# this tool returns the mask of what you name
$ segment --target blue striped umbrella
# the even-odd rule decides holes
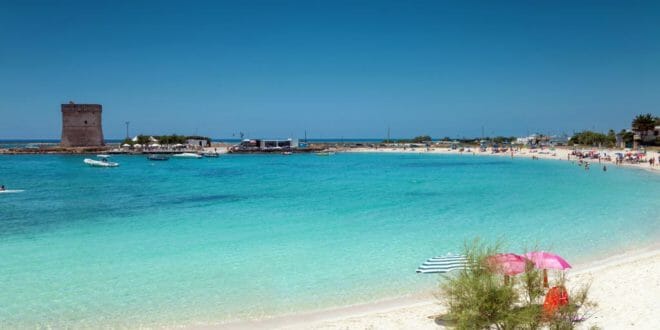
[[[446,273],[455,270],[461,269],[465,269],[468,265],[468,261],[464,255],[453,255],[449,254],[449,255],[430,258],[425,262],[417,268],[416,273]]]

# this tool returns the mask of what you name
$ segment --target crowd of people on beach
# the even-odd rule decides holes
[[[595,150],[586,151],[573,150],[568,156],[568,160],[571,160],[571,156],[578,160],[578,166],[584,166],[585,170],[589,170],[591,163],[587,160],[597,160],[599,164],[605,161],[614,162],[615,165],[634,164],[642,164],[647,162],[652,167],[656,166],[656,163],[660,164],[660,154],[655,161],[657,156],[649,155],[645,152],[613,152],[614,157],[612,160],[612,155],[607,153],[594,151]],[[607,171],[606,165],[603,166],[603,171]]]

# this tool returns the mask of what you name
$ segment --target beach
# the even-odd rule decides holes
[[[443,154],[467,156],[487,156],[517,158],[515,157],[560,160],[577,163],[578,158],[571,154],[574,148],[564,147],[558,147],[553,150],[528,149],[526,148],[514,151],[512,156],[511,151],[505,152],[493,153],[491,147],[485,152],[480,152],[478,147],[469,148],[465,146],[466,150],[455,149],[434,147],[428,148],[407,148],[399,147],[395,148],[388,147],[384,148],[349,148],[339,149],[343,152],[372,153],[416,153]],[[655,166],[651,166],[648,161],[636,163],[629,163],[625,162],[617,165],[612,161],[593,159],[586,161],[590,162],[594,170],[601,170],[603,165],[608,166],[620,166],[647,170],[660,173],[660,165],[657,161]],[[606,153],[613,156],[616,152],[626,152],[618,149],[606,149]],[[652,150],[649,155],[657,158],[660,154]]]
[[[599,304],[592,310],[592,316],[581,324],[578,328],[587,329],[594,325],[604,329],[657,329],[660,325],[660,319],[654,310],[660,295],[660,279],[657,274],[660,270],[660,249],[656,246],[645,249],[637,250],[575,266],[568,273],[568,284],[569,288],[591,282],[590,298]],[[444,329],[448,327],[436,323],[435,317],[446,311],[440,300],[429,293],[414,297],[410,297],[364,305],[342,308],[334,310],[262,321],[227,326],[228,329],[242,329],[271,327],[290,330],[305,329]]]

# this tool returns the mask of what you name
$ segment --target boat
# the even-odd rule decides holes
[[[290,151],[286,151],[281,153],[283,154],[281,155],[290,155],[294,154]]]
[[[172,155],[172,157],[183,158],[201,158],[204,156],[194,153],[179,153],[181,154],[176,154]]]
[[[218,158],[219,156],[220,155],[216,152],[210,152],[206,153],[202,153],[202,156],[208,158]]]
[[[93,167],[115,167],[119,166],[119,163],[114,162],[110,162],[107,158],[100,158],[100,160],[96,160],[87,158],[85,158],[83,162]]]
[[[20,193],[25,191],[23,190],[15,190],[3,189],[5,190],[0,190],[0,194],[5,193]]]
[[[320,151],[322,152],[317,152],[316,155],[319,156],[328,156],[336,154],[334,153],[336,152],[328,151]]]
[[[153,161],[165,161],[169,160],[169,157],[165,155],[152,154],[147,157],[147,159]]]
[[[104,154],[100,154],[95,156],[99,158],[104,158],[106,159],[111,157],[110,155]]]

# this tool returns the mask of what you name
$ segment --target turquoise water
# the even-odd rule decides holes
[[[571,262],[656,242],[660,236],[660,177],[644,171],[614,168],[602,173],[595,165],[589,172],[567,162],[471,156],[392,154],[338,154],[332,157],[263,155],[225,156],[215,159],[172,159],[167,162],[150,162],[138,156],[114,156],[121,166],[113,169],[91,168],[82,164],[83,157],[46,155],[0,156],[0,183],[26,192],[0,195],[0,328],[46,326],[61,327],[205,324],[256,318],[364,302],[407,294],[434,287],[438,278],[413,272],[425,258],[449,252],[459,252],[464,240],[479,236],[491,239],[506,238],[512,251],[539,244],[562,254]]]

